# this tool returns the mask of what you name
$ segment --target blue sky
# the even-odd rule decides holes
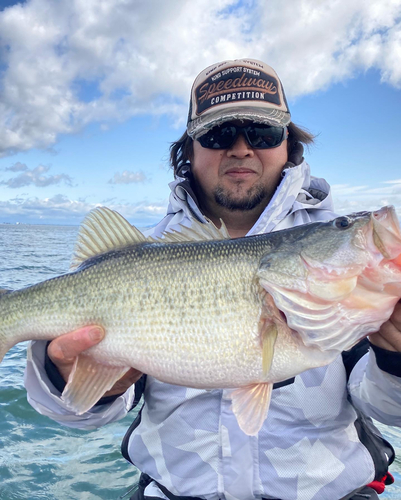
[[[401,217],[400,117],[401,113],[401,0],[366,1],[294,0],[284,3],[280,0],[257,1],[203,0],[149,0],[145,3],[134,0],[29,0],[21,3],[0,0],[0,222],[78,224],[89,210],[100,204],[116,209],[137,225],[146,226],[156,222],[165,214],[172,175],[168,165],[168,144],[180,137],[185,127],[191,82],[203,68],[218,61],[246,57],[262,59],[277,70],[285,87],[294,122],[317,134],[316,144],[305,155],[315,176],[323,177],[331,183],[338,212],[345,213],[394,203]]]

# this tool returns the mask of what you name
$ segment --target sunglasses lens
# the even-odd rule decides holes
[[[232,144],[237,134],[237,130],[235,126],[230,126],[224,125],[222,126],[217,126],[213,128],[208,132],[200,137],[198,140],[202,147],[210,149],[224,149],[229,148]]]
[[[269,126],[259,125],[261,126],[255,125],[246,128],[248,138],[250,145],[254,148],[260,149],[264,149],[273,148],[279,145],[283,141],[284,133],[284,129],[280,127]]]
[[[242,127],[226,124],[227,125],[216,126],[200,137],[198,139],[202,147],[210,149],[226,149],[232,146],[239,133],[243,133],[251,147],[257,149],[266,149],[273,148],[281,144],[285,136],[285,128],[266,125],[254,125]]]

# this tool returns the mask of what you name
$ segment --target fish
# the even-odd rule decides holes
[[[401,233],[394,207],[384,207],[374,212],[361,212],[270,233],[231,239],[223,222],[221,227],[194,221],[191,227],[180,226],[156,239],[146,237],[116,212],[102,206],[89,213],[80,227],[70,272],[19,290],[0,293],[0,361],[11,347],[20,342],[30,340],[50,340],[83,326],[95,324],[102,326],[106,333],[103,341],[79,355],[61,397],[67,406],[78,414],[86,413],[131,367],[167,383],[206,390],[227,389],[232,400],[232,410],[242,431],[249,435],[257,435],[267,415],[273,384],[289,379],[306,370],[326,365],[388,320],[401,296]]]

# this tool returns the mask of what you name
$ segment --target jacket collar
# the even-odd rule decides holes
[[[299,165],[287,164],[282,173],[282,179],[271,200],[255,224],[248,233],[248,235],[263,233],[272,231],[279,222],[290,213],[303,209],[332,209],[332,203],[329,184],[323,179],[311,177],[309,166],[303,158]],[[194,217],[202,222],[207,222],[200,209],[194,192],[191,185],[189,165],[185,165],[179,172],[175,180],[169,184],[171,191],[168,209],[168,214],[174,214],[182,210],[189,219]]]

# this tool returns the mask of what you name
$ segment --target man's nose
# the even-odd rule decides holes
[[[235,141],[231,146],[231,147],[227,149],[227,156],[232,157],[242,158],[249,157],[254,157],[254,151],[242,133],[240,133]]]

